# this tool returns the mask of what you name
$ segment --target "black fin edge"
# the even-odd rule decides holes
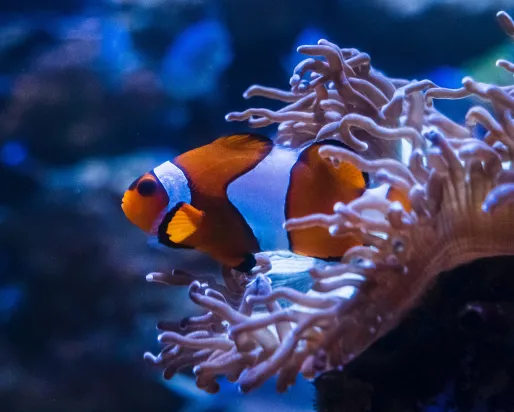
[[[242,263],[232,268],[235,270],[246,273],[250,272],[255,266],[257,262],[253,254],[252,253],[248,253],[245,257]]]
[[[159,243],[172,248],[194,249],[194,247],[189,246],[178,243],[171,241],[167,233],[167,229],[169,224],[175,215],[178,210],[186,203],[184,202],[178,202],[165,216],[158,228],[158,233],[157,238]]]

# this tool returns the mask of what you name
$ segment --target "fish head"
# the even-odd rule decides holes
[[[144,231],[151,234],[155,234],[159,223],[168,208],[169,198],[167,191],[156,175],[152,171],[145,174],[134,181],[125,192],[122,201],[122,209],[128,219],[134,224]]]

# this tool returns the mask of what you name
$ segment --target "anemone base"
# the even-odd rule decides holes
[[[341,411],[350,412],[377,411],[424,411],[433,408],[441,410],[466,411],[470,410],[505,411],[514,410],[514,313],[514,256],[484,258],[439,275],[436,285],[423,296],[417,309],[411,311],[397,327],[370,347],[341,371],[328,372],[317,378],[315,384],[317,391],[316,407],[318,411],[330,412]]]

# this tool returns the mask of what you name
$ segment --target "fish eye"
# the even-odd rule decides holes
[[[145,179],[145,180],[140,181],[137,186],[137,190],[140,195],[145,197],[153,195],[155,193],[157,189],[157,185],[155,181],[149,179]]]

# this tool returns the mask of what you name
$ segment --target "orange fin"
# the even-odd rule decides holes
[[[353,187],[357,189],[364,189],[367,184],[367,176],[353,164],[346,162],[341,162],[337,168],[333,168],[339,178],[341,183],[342,184],[349,187]]]
[[[302,217],[316,213],[332,214],[335,202],[347,203],[361,196],[366,188],[367,176],[352,164],[343,161],[337,169],[320,157],[318,151],[321,145],[327,145],[327,140],[310,146],[303,151],[291,171],[290,183],[286,200],[286,219]],[[351,235],[336,238],[331,236],[325,228],[316,227],[291,231],[288,235],[291,250],[298,254],[325,259],[341,257],[347,249],[359,244],[356,238]]]
[[[159,242],[173,248],[179,248],[194,249],[205,252],[221,263],[243,272],[248,272],[255,266],[256,261],[251,250],[258,250],[258,244],[254,247],[241,233],[238,229],[238,221],[232,221],[225,225],[223,217],[223,210],[219,208],[207,214],[187,203],[181,202],[177,206],[167,213],[159,228]]]
[[[408,213],[412,211],[412,208],[407,194],[393,187],[390,187],[387,193],[386,198],[392,202],[397,201],[401,203],[404,208],[404,210]]]
[[[159,229],[159,239],[161,242],[170,246],[179,247],[191,247],[193,246],[184,244],[185,241],[198,231],[205,214],[189,204],[181,202],[172,210],[165,217]]]
[[[249,134],[236,134],[220,138],[209,144],[187,152],[177,157],[173,162],[183,170],[193,187],[207,195],[226,196],[226,189],[231,182],[255,167],[269,154],[273,147],[272,141],[264,135]]]

